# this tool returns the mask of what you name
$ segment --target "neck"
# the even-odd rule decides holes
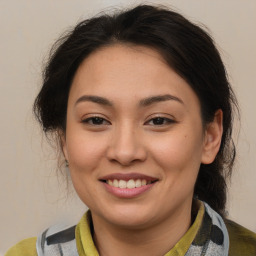
[[[179,241],[189,228],[191,224],[191,205],[189,209],[183,209],[174,213],[168,218],[159,223],[152,225],[149,227],[137,228],[125,227],[111,224],[98,216],[92,214],[94,229],[94,242],[101,256],[110,256],[117,255],[121,256],[136,255],[144,256],[145,255],[150,256],[163,255],[173,248],[175,244]]]

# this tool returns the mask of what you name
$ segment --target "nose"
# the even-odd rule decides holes
[[[135,128],[123,125],[123,126],[113,132],[113,136],[111,140],[110,144],[108,148],[107,155],[108,159],[113,162],[117,162],[121,165],[126,166],[128,166],[136,162],[141,162],[145,161],[146,157],[147,157],[146,148],[143,142],[142,136],[139,135]]]

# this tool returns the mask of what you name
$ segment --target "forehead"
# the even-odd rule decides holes
[[[187,99],[191,98],[197,98],[190,86],[168,65],[159,53],[155,50],[147,47],[130,45],[122,45],[118,44],[99,49],[87,57],[80,65],[74,77],[70,92],[70,98],[77,98],[84,94],[103,96],[115,100],[128,100],[135,99],[139,100],[143,98],[161,94],[170,94]]]
[[[130,82],[135,75],[137,80],[139,76],[144,80],[147,75],[151,80],[153,75],[159,73],[159,71],[164,71],[170,72],[171,70],[169,66],[165,62],[161,55],[155,50],[147,47],[131,45],[114,44],[114,45],[103,47],[90,54],[80,65],[75,75],[74,82],[83,82],[78,79],[90,78],[97,79],[112,79],[112,81],[122,78]],[[130,76],[130,79],[127,77]]]

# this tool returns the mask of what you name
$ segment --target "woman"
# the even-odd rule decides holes
[[[76,191],[81,199],[90,209],[76,226],[64,229],[52,227],[37,237],[24,240],[9,250],[8,255],[196,255],[256,255],[256,234],[225,218],[226,188],[226,179],[231,173],[235,155],[235,149],[231,139],[233,114],[233,110],[237,105],[235,97],[227,79],[225,69],[213,41],[207,33],[178,14],[167,9],[144,5],[111,16],[105,15],[81,22],[72,32],[58,41],[44,73],[44,83],[34,105],[35,113],[45,132],[57,136]]]

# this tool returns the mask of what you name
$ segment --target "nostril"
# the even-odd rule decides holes
[[[134,152],[127,154],[129,153],[124,153],[120,152],[116,153],[118,154],[108,155],[109,162],[110,161],[113,163],[117,163],[123,166],[129,166],[134,164],[138,162],[142,162],[145,161],[146,157],[146,153],[144,154],[138,154],[135,150]]]
[[[108,148],[106,154],[107,158],[112,162],[116,162],[122,165],[123,166],[128,166],[138,161],[144,161],[146,158],[147,154],[144,146],[145,146],[140,140],[139,138],[135,138],[137,137],[129,131],[125,132],[124,130],[121,136],[114,137]]]

